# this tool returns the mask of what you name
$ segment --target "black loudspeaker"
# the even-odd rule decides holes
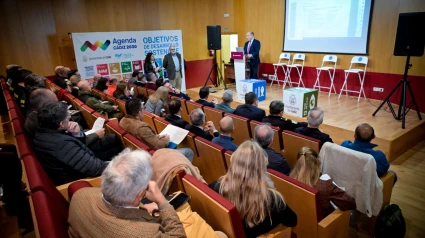
[[[425,34],[423,34],[423,27],[425,23],[425,12],[415,12],[413,13],[403,13],[399,14],[399,18],[396,37],[394,49],[394,56],[406,56],[408,55],[413,56],[421,56],[424,54],[425,42]]]
[[[213,26],[207,26],[207,41],[208,49],[211,50],[217,50],[221,49],[221,26],[217,25]]]

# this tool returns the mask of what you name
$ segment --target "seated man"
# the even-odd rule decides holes
[[[220,120],[219,125],[221,133],[221,135],[212,139],[212,142],[221,146],[226,150],[228,150],[234,152],[238,147],[235,143],[231,142],[234,140],[231,136],[234,130],[234,126],[232,117],[226,116]]]
[[[93,89],[94,88],[96,87],[99,80],[102,76],[99,74],[95,74],[92,81],[90,85]]]
[[[201,104],[204,106],[210,107],[214,108],[218,101],[214,98],[211,102],[208,102],[209,90],[210,87],[206,86],[204,87],[202,87],[199,92],[200,99],[199,99],[195,102]]]
[[[55,69],[55,74],[56,72],[55,79],[54,83],[63,89],[67,89],[68,86],[67,81],[68,77],[68,73],[71,71],[70,68],[62,66],[57,66]]]
[[[241,105],[240,105],[235,109],[234,114],[240,116],[253,120],[260,122],[262,122],[262,120],[266,115],[264,110],[260,108],[258,108],[258,99],[257,95],[253,92],[248,92],[250,93],[245,94],[245,104]]]
[[[150,89],[155,90],[158,88],[156,84],[157,78],[156,79],[156,74],[151,72],[147,74],[146,79],[147,77],[147,82],[145,86],[146,89]]]
[[[34,140],[34,150],[40,162],[53,182],[56,186],[87,177],[99,177],[108,163],[98,159],[95,155],[80,139],[84,139],[84,137],[79,137],[82,133],[77,123],[70,123],[66,104],[59,102],[54,102],[46,105],[38,110],[37,115],[40,128],[35,135]]]
[[[182,108],[181,101],[178,99],[173,98],[169,103],[168,106],[170,114],[168,114],[165,116],[165,120],[171,123],[175,126],[185,129],[186,126],[190,124],[189,123],[183,119],[181,118]]]
[[[116,118],[120,119],[122,115],[121,114],[118,110],[118,106],[116,105],[110,105],[108,101],[103,102],[97,97],[92,93],[92,89],[89,84],[86,80],[81,80],[77,85],[79,89],[78,97],[81,101],[94,110],[102,114],[106,114],[107,113],[109,118]]]
[[[187,94],[183,93],[178,89],[174,88],[168,81],[164,81],[166,82],[163,82],[163,86],[169,89],[169,95],[174,96],[185,99],[186,100],[191,100],[191,99]]]
[[[127,114],[119,123],[120,127],[141,141],[148,146],[151,150],[157,150],[163,148],[167,148],[170,141],[169,135],[157,135],[147,123],[142,121],[144,115],[143,111],[144,109],[140,100],[136,99],[129,99],[125,105]],[[191,161],[193,161],[194,152],[189,148],[180,148],[176,150],[184,155]]]
[[[214,125],[212,121],[205,122],[205,115],[201,108],[197,108],[190,113],[190,120],[191,118],[192,125],[187,125],[184,129],[188,130],[197,136],[199,136],[205,139],[210,141],[215,137],[218,137],[219,135],[218,131],[216,130]],[[203,125],[206,123],[206,128],[204,131]],[[213,133],[214,137],[213,136],[209,133]]]
[[[333,142],[329,135],[320,131],[319,128],[323,121],[324,116],[324,112],[319,108],[317,107],[310,110],[307,115],[308,125],[307,127],[299,127],[295,129],[295,132],[300,134],[320,140],[320,143],[323,144],[326,142],[330,142],[333,143]]]
[[[371,143],[371,142],[375,137],[374,129],[370,125],[366,123],[362,123],[357,126],[355,132],[354,138],[354,143],[349,140],[344,141],[341,146],[357,151],[372,155],[376,162],[377,175],[380,177],[386,174],[389,170],[390,165],[385,155],[382,151],[378,150],[374,150],[372,149],[378,145]],[[396,178],[397,180],[397,175]]]
[[[223,111],[227,113],[234,113],[235,109],[230,106],[230,104],[233,100],[233,93],[231,90],[227,90],[225,91],[224,91],[222,99],[223,101],[224,102],[215,104],[215,108]]]
[[[74,75],[70,77],[70,86],[69,88],[71,93],[74,97],[78,98],[78,94],[79,88],[77,86],[78,82],[81,81],[80,75],[79,77],[78,75]]]
[[[284,105],[283,101],[275,100],[270,103],[269,107],[270,115],[264,118],[263,118],[262,122],[266,123],[270,123],[273,126],[279,127],[282,131],[284,130],[295,131],[296,128],[301,127],[306,127],[307,123],[303,122],[299,122],[283,118]]]
[[[138,86],[145,86],[146,82],[147,82],[142,72],[140,72],[137,70],[136,70],[132,73],[132,77],[128,80],[128,84],[134,84]]]
[[[258,142],[264,150],[268,156],[268,164],[267,168],[275,170],[281,173],[289,176],[291,171],[290,167],[287,163],[285,158],[281,154],[277,152],[273,149],[269,147],[273,141],[274,135],[274,131],[268,124],[262,124],[264,125],[259,125],[255,127],[254,134],[254,140]]]

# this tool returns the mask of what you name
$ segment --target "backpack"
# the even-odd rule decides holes
[[[405,220],[402,214],[402,212],[398,205],[394,204],[386,205],[381,213],[378,217],[376,222],[375,231],[375,238],[388,237],[401,238],[405,236],[406,230],[406,225]]]

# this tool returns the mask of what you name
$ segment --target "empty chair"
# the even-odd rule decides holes
[[[292,88],[292,84],[294,84],[298,85],[299,88],[302,84],[302,86],[305,87],[303,82],[302,77],[304,66],[305,58],[305,54],[302,54],[298,53],[294,55],[292,62],[292,64],[288,65],[287,66],[286,74],[285,79],[287,80],[285,80],[283,88],[285,88],[287,82]],[[298,82],[292,81],[291,76],[291,72],[293,68],[295,68],[299,78]]]
[[[212,121],[217,128],[219,125],[220,120],[223,118],[223,113],[225,113],[221,110],[209,107],[204,107],[203,109],[205,113],[206,117],[206,121]]]
[[[329,98],[333,88],[333,90],[336,95],[336,92],[334,84],[334,77],[336,68],[337,60],[337,56],[335,55],[325,55],[323,58],[321,67],[316,68],[317,73],[317,77],[313,88],[317,87],[320,92],[321,88],[329,89],[329,94],[328,96]],[[330,81],[331,82],[329,87],[320,86],[320,75],[322,71],[327,71],[329,75]]]
[[[275,63],[273,64],[274,68],[274,75],[271,81],[270,88],[276,80],[276,82],[277,82],[280,87],[280,82],[285,83],[283,82],[287,79],[286,76],[286,70],[285,68],[288,64],[289,66],[291,54],[289,53],[282,52],[279,57],[278,63]],[[284,80],[279,80],[278,77],[278,69],[281,67],[284,75]]]
[[[123,136],[124,142],[125,147],[128,147],[132,149],[133,150],[141,149],[146,151],[150,151],[149,147],[133,136],[129,134],[127,134]]]
[[[306,146],[310,147],[316,151],[320,151],[320,140],[302,135],[297,133],[285,130],[282,132],[283,146],[282,154],[291,168],[293,168],[295,165],[298,158],[298,153],[302,147]]]
[[[199,158],[193,160],[193,165],[199,168],[200,173],[208,184],[212,182],[217,180],[221,176],[225,175],[227,169],[225,164],[224,153],[224,148],[209,141],[205,139],[200,137],[196,137],[195,142],[198,152]]]
[[[359,101],[362,94],[362,92],[364,97],[366,100],[366,97],[363,86],[366,73],[366,70],[368,62],[368,57],[362,56],[354,56],[351,61],[351,62],[350,66],[348,70],[344,70],[345,75],[345,79],[342,87],[340,91],[340,94],[338,98],[340,98],[341,95],[344,90],[348,96],[348,92],[358,93],[358,101]],[[360,85],[360,89],[359,91],[351,90],[348,89],[348,82],[347,84],[348,76],[352,73],[357,74],[358,76],[359,81]],[[361,68],[355,68],[352,66],[361,66]]]
[[[243,117],[228,113],[224,113],[226,114],[223,116],[227,116],[232,117],[234,124],[235,129],[233,134],[232,135],[234,139],[234,143],[238,145],[242,144],[245,140],[249,140],[251,138],[250,134],[249,125],[249,119]]]

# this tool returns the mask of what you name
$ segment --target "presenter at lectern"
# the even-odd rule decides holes
[[[258,79],[258,66],[260,63],[260,58],[259,54],[261,46],[260,41],[255,39],[254,36],[254,32],[247,32],[246,37],[247,41],[244,46],[244,53],[246,57],[246,60],[249,66],[250,72],[250,78],[257,79]]]

